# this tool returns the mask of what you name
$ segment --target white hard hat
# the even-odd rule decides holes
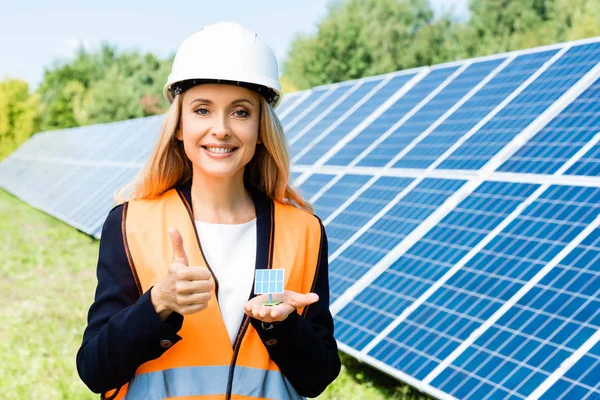
[[[273,108],[278,105],[282,97],[281,88],[278,78],[278,67],[275,55],[271,48],[254,33],[247,30],[237,23],[221,22],[216,24],[206,26],[201,30],[185,39],[178,49],[174,59],[171,72],[163,90],[163,95],[168,102],[172,103],[174,95],[182,92],[188,88],[200,83],[215,82],[237,84],[257,91],[267,99]]]

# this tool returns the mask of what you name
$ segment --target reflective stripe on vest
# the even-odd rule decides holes
[[[225,366],[197,367],[183,367],[149,373],[135,376],[130,383],[126,399],[161,399],[184,396],[190,397],[197,396],[220,395],[223,399],[227,382],[227,378],[229,371],[229,365]],[[235,366],[235,380],[233,386],[233,394],[254,398],[285,399],[295,400],[301,399],[287,379],[278,371],[267,371],[259,369]],[[258,387],[253,384],[257,382],[263,382],[262,386]]]
[[[233,349],[218,305],[215,287],[207,309],[185,317],[179,335],[183,338],[157,359],[141,364],[130,383],[121,388],[115,399],[142,399],[180,396],[192,398],[224,398],[229,385],[231,398],[253,398],[297,399],[301,398],[270,357],[258,334],[245,318]],[[210,268],[204,258],[194,225],[192,207],[180,189],[171,189],[156,199],[136,200],[125,204],[123,226],[124,242],[133,273],[141,292],[145,292],[165,276],[172,261],[172,246],[168,232],[169,227],[176,227],[182,235],[184,247],[190,265]],[[266,199],[257,210],[257,232],[263,245],[257,249],[267,265],[257,265],[257,268],[285,268],[285,289],[303,293],[312,291],[317,271],[321,242],[321,226],[317,218],[302,210]]]

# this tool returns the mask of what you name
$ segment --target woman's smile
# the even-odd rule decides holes
[[[222,144],[209,144],[207,145],[203,145],[201,146],[210,157],[218,159],[226,158],[231,156],[238,148],[238,147],[232,145]]]

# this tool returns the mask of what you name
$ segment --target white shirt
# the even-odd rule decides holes
[[[253,220],[242,224],[219,224],[195,221],[202,249],[207,260],[218,281],[218,298],[221,311],[230,339],[233,346],[244,316],[244,305],[248,300],[251,291],[254,278],[256,255],[256,219]]]

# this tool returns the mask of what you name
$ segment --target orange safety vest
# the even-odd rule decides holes
[[[106,394],[107,398],[132,400],[143,399],[302,399],[269,356],[264,344],[245,315],[233,348],[219,308],[215,285],[208,308],[198,313],[185,316],[182,328],[177,334],[183,338],[158,358],[141,365],[130,382],[119,389]],[[173,257],[168,227],[176,227],[182,235],[189,265],[210,267],[205,260],[193,220],[192,208],[179,188],[173,188],[156,199],[135,200],[125,203],[123,226],[124,245],[140,292],[147,291],[166,275]],[[314,289],[322,234],[319,220],[309,213],[292,206],[268,200],[270,212],[270,230],[268,264],[256,268],[279,268],[285,270],[285,289],[307,294]]]

